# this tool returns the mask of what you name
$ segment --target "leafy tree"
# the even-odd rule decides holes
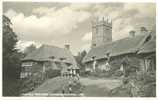
[[[26,48],[25,47],[24,54],[26,55],[30,53],[35,50],[36,50],[36,46],[33,44],[31,45]]]
[[[84,68],[84,64],[82,62],[83,59],[86,55],[87,53],[84,49],[84,51],[77,53],[79,54],[75,57],[79,67],[80,67],[80,70],[83,70]]]
[[[15,96],[19,95],[19,83],[18,83],[20,72],[20,61],[21,53],[19,53],[17,49],[15,49],[16,44],[18,40],[17,37],[17,36],[13,31],[11,27],[11,23],[10,19],[3,15],[3,96]]]

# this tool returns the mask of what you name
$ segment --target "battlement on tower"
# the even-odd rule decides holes
[[[99,25],[103,25],[107,26],[112,27],[112,20],[108,18],[103,17],[97,18],[99,17],[95,18],[96,19],[92,20],[92,27],[95,27]]]
[[[112,20],[109,18],[102,17],[98,18],[99,17],[93,19],[95,20],[92,20],[92,48],[98,46],[99,46],[112,41]]]

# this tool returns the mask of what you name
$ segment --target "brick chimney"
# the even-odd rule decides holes
[[[140,30],[141,34],[145,34],[148,33],[148,29],[147,31],[146,27],[140,27]]]
[[[63,45],[65,46],[65,49],[70,50],[70,45],[68,44]]]
[[[135,37],[135,33],[137,33],[133,30],[132,29],[129,33],[130,38],[131,37]]]

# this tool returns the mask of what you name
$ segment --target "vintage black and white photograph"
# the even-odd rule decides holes
[[[156,97],[156,3],[152,2],[131,3],[125,2],[109,2],[91,3],[87,2],[83,3],[65,2],[16,2],[3,1],[2,6],[3,10],[2,15],[2,72],[2,96],[5,97],[81,97]]]

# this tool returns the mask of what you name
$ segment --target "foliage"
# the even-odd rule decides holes
[[[135,83],[141,82],[142,84],[141,85],[139,94],[144,97],[155,97],[156,95],[156,73],[154,72],[146,72],[144,73],[140,73],[139,76],[136,77],[138,81],[138,79],[140,80]]]
[[[21,93],[26,93],[32,91],[37,87],[43,83],[46,79],[46,75],[40,72],[38,73],[37,73],[27,78],[25,78],[22,80],[21,81],[21,85],[22,83],[21,88]]]
[[[11,27],[11,23],[10,19],[3,15],[3,96],[15,96],[19,95],[19,85],[18,81],[19,83],[20,71],[20,66],[21,64],[20,59],[22,56],[22,54],[17,51],[19,50],[15,49],[15,48],[17,41],[18,41],[17,36],[13,31]]]
[[[155,97],[156,95],[156,75],[152,72],[139,72],[139,73],[134,75],[123,78],[122,82],[123,84],[119,87],[116,88],[111,91],[111,95],[114,96],[120,96],[120,95],[124,96],[139,97]],[[126,93],[123,92],[126,91]],[[121,93],[123,94],[120,94]]]
[[[91,71],[80,71],[80,73],[83,77],[87,77],[87,76],[91,75]]]
[[[46,71],[47,78],[53,78],[61,75],[60,72],[62,71],[58,70],[50,69]]]
[[[111,90],[109,94],[109,96],[114,97],[130,97],[130,93],[129,92],[125,87],[121,86],[119,87],[118,87],[114,89]]]
[[[115,76],[119,77],[123,75],[123,72],[119,70],[115,70],[117,71],[112,75]]]
[[[82,62],[83,58],[86,56],[87,52],[85,50],[80,53],[80,51],[77,56],[75,56],[76,61],[80,69],[80,71],[84,73],[83,70],[84,72],[85,68],[84,66],[85,66]],[[82,75],[82,74],[81,73],[81,75]]]
[[[78,81],[76,80],[72,80],[70,84],[69,82],[67,85],[66,84],[64,88],[63,86],[63,92],[66,93],[80,94],[83,90],[84,86]],[[70,91],[69,88],[73,89]]]
[[[30,53],[31,53],[31,52],[36,50],[36,46],[33,44],[31,45],[26,48],[25,47],[24,54],[26,55]]]
[[[53,78],[59,76],[60,74],[60,70],[56,70],[50,69],[45,72],[47,73],[38,72],[29,77],[22,80],[20,81],[22,82],[21,91],[22,93],[26,93],[32,91],[39,86],[46,80],[49,78]]]

